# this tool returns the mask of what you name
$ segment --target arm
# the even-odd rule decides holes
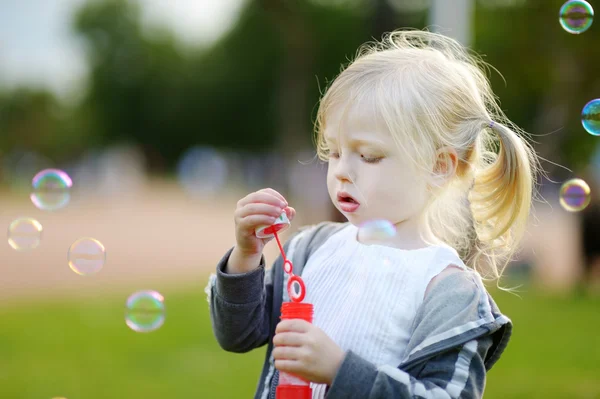
[[[217,265],[217,271],[215,281],[209,286],[210,292],[210,312],[212,328],[219,345],[225,350],[238,353],[243,353],[264,345],[268,341],[270,329],[270,321],[273,297],[273,275],[278,262],[269,270],[265,271],[265,260],[262,256],[257,268],[247,273],[229,274],[225,271],[233,249],[230,249]]]
[[[476,340],[470,341],[463,345],[438,355],[426,361],[421,369],[412,373],[390,366],[383,366],[377,367],[350,351],[346,355],[326,397],[327,399],[348,398],[387,398],[402,399],[407,398],[440,399],[463,398],[482,398],[485,385],[486,374],[484,360],[488,350],[492,345],[492,336],[486,336]]]

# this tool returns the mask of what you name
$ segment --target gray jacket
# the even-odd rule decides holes
[[[449,274],[433,286],[422,303],[413,322],[411,335],[404,360],[396,367],[372,364],[351,351],[347,352],[340,368],[326,395],[327,399],[369,398],[482,398],[487,373],[499,358],[507,345],[512,331],[512,322],[503,315],[485,289],[478,273],[469,271]],[[280,315],[281,304],[287,297],[284,282],[287,276],[283,271],[283,261],[280,255],[271,269],[266,271],[264,257],[258,268],[248,273],[228,276],[224,271],[232,250],[229,250],[218,264],[216,273],[211,276],[207,289],[213,331],[220,346],[227,351],[243,353],[268,344],[264,365],[254,399],[274,399],[278,378],[271,354],[273,347],[272,340]],[[284,246],[288,258],[292,260],[295,274],[300,275],[307,260],[316,249],[346,224],[325,222],[320,224],[303,228],[288,240]]]

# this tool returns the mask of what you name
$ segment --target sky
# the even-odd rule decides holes
[[[62,97],[67,97],[75,91],[86,78],[87,70],[83,55],[83,49],[73,36],[70,29],[73,12],[88,0],[0,0],[0,87],[10,88],[22,84],[47,88]],[[189,44],[209,43],[226,31],[235,20],[244,0],[136,0],[142,3],[145,23],[152,25],[165,25],[172,29],[181,40]]]

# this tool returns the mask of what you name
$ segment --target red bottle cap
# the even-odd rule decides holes
[[[312,399],[312,390],[309,386],[279,385],[276,389],[276,399]]]
[[[291,302],[283,302],[281,309],[281,320],[288,319],[302,319],[312,323],[314,311],[313,304],[309,303]]]

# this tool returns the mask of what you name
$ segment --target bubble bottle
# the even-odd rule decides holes
[[[273,225],[258,227],[255,232],[257,237],[261,238],[265,238],[274,236],[281,253],[284,260],[284,271],[289,277],[287,286],[287,290],[291,301],[282,303],[281,310],[281,320],[290,319],[302,319],[312,323],[313,319],[313,304],[302,302],[305,297],[306,293],[304,282],[300,277],[293,274],[293,264],[286,256],[282,244],[277,233],[289,227],[290,223],[285,212],[282,213]],[[284,372],[280,372],[279,377],[279,382],[276,388],[276,399],[312,399],[312,390],[310,387],[310,382],[298,376]]]

